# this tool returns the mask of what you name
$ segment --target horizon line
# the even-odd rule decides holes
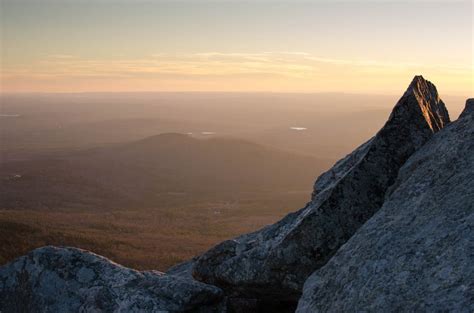
[[[309,95],[326,94],[349,95],[359,95],[382,96],[397,96],[402,94],[404,92],[394,93],[381,93],[355,92],[333,91],[267,91],[263,90],[259,91],[216,91],[212,90],[206,91],[198,90],[176,91],[160,91],[146,90],[144,91],[0,91],[0,96],[15,95],[68,95],[91,94],[153,94],[207,94],[280,94],[288,94]],[[445,93],[444,96],[467,98],[473,98],[474,96],[466,96],[449,93]]]

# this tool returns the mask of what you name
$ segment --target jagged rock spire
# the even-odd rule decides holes
[[[397,105],[418,105],[425,120],[433,132],[436,132],[443,128],[450,120],[448,112],[443,102],[439,96],[435,85],[425,79],[420,75],[414,77],[407,90]]]
[[[290,214],[277,223],[254,233],[221,243],[201,256],[194,265],[193,274],[196,279],[222,287],[231,298],[253,298],[253,301],[266,301],[274,299],[296,303],[305,280],[313,271],[323,266],[336,251],[343,244],[381,207],[387,190],[395,181],[399,169],[412,154],[416,151],[437,131],[449,123],[449,115],[434,86],[434,85],[417,75],[405,93],[395,106],[392,113],[383,128],[371,139],[346,157],[335,164],[333,168],[319,177],[315,184],[312,201],[300,211]]]
[[[313,273],[305,282],[303,295],[299,302],[297,313],[338,312],[474,312],[474,254],[474,215],[474,189],[472,185],[474,178],[474,101],[470,99],[461,117],[440,132],[409,158],[399,172],[397,179],[379,212],[361,227],[338,251],[325,266]]]

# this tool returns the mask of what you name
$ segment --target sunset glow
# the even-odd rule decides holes
[[[1,88],[4,92],[164,91],[260,91],[283,92],[319,92],[396,93],[406,84],[406,78],[420,73],[439,83],[445,93],[472,96],[473,85],[472,48],[472,6],[471,2],[433,2],[420,1],[397,3],[382,1],[355,1],[334,3],[329,1],[295,2],[258,1],[254,3],[239,1],[218,2],[208,1],[53,1],[2,1],[2,65]]]

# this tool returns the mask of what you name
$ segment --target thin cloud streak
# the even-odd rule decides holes
[[[412,63],[395,63],[372,60],[356,60],[327,58],[313,55],[305,52],[276,51],[251,53],[239,52],[207,52],[183,54],[174,54],[157,53],[142,58],[88,59],[66,54],[53,54],[31,65],[15,66],[4,69],[2,74],[5,90],[11,89],[26,88],[29,83],[32,90],[35,82],[44,87],[45,81],[58,80],[69,81],[73,83],[75,79],[86,79],[106,81],[125,80],[147,82],[151,87],[155,81],[160,86],[168,86],[167,80],[175,81],[170,88],[184,89],[176,81],[184,80],[200,82],[216,80],[213,84],[209,83],[205,88],[212,88],[216,90],[227,90],[237,79],[243,91],[255,88],[272,89],[272,81],[278,89],[284,88],[288,91],[312,90],[319,91],[334,91],[343,77],[355,87],[361,84],[352,80],[364,79],[373,84],[374,91],[391,90],[390,86],[381,86],[382,82],[377,82],[377,76],[391,76],[396,77],[421,73],[450,77],[451,81],[461,81],[461,88],[472,81],[472,68],[467,68],[457,65],[439,65],[435,66]],[[371,91],[366,87],[362,91]]]

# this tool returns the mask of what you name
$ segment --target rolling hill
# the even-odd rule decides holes
[[[67,152],[53,158],[48,158],[9,162],[1,164],[1,208],[94,208],[149,207],[160,206],[166,203],[197,201],[204,199],[230,199],[242,193],[250,194],[307,191],[311,185],[313,177],[332,164],[329,160],[319,160],[309,156],[298,155],[238,139],[226,138],[196,139],[186,134],[168,133],[145,138],[137,141],[80,151]]]

